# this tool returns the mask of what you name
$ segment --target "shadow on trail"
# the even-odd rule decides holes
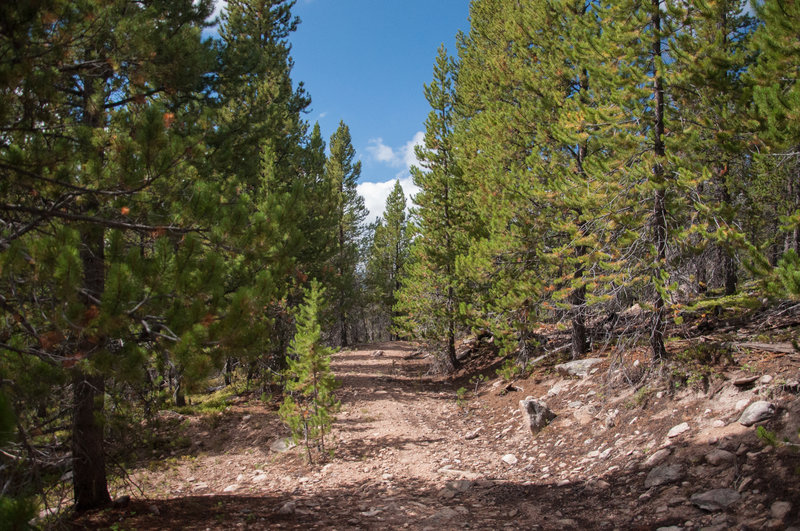
[[[296,471],[298,479],[291,490],[270,492],[262,495],[244,494],[173,497],[159,500],[134,500],[125,508],[111,508],[73,515],[67,523],[70,529],[118,528],[123,529],[287,529],[361,528],[462,529],[648,529],[692,523],[691,527],[737,528],[741,529],[784,528],[797,523],[800,510],[795,503],[781,524],[769,518],[769,506],[775,500],[800,500],[800,482],[796,481],[800,455],[785,446],[766,451],[753,430],[726,438],[717,445],[690,442],[676,443],[665,464],[682,466],[680,478],[646,489],[644,481],[650,469],[633,462],[605,474],[569,482],[543,481],[520,468],[518,481],[496,481],[489,478],[463,482],[445,474],[431,482],[405,476],[404,469],[331,488],[316,483],[316,479],[300,481],[301,475],[307,478],[320,468],[302,467]],[[354,442],[338,449],[336,459],[354,460],[377,455],[382,448],[418,444],[436,444],[440,439],[377,438]],[[704,511],[690,501],[691,495],[721,488],[742,489],[741,500],[723,509]],[[717,447],[745,449],[729,467],[706,467],[694,460]],[[739,472],[731,477],[731,469]]]
[[[336,458],[347,461],[358,461],[377,456],[386,449],[401,450],[425,447],[437,443],[445,441],[445,438],[435,438],[425,437],[413,438],[382,436],[383,437],[370,438],[368,437],[356,440],[351,440],[344,443],[339,443],[336,449]]]

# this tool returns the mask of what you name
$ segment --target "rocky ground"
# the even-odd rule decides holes
[[[140,489],[128,504],[72,518],[72,528],[157,529],[371,528],[454,529],[785,529],[800,525],[800,383],[800,354],[734,347],[726,364],[715,366],[703,385],[690,381],[677,388],[673,377],[659,373],[645,361],[598,358],[577,367],[545,364],[526,379],[507,382],[496,377],[492,360],[475,341],[460,348],[467,366],[456,381],[426,376],[430,359],[413,344],[398,342],[370,345],[336,354],[333,367],[342,384],[338,394],[343,406],[327,445],[335,452],[325,463],[308,464],[299,448],[288,448],[276,411],[253,396],[241,396],[222,415],[199,417],[165,413],[187,447],[129,472]],[[557,417],[534,436],[520,410],[520,401],[528,397],[542,401]],[[741,423],[743,412],[757,402],[762,420]]]

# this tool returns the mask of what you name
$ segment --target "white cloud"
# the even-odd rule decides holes
[[[328,114],[328,113],[326,110],[325,112],[321,112],[319,115],[319,119],[321,119],[325,118]]]
[[[386,201],[394,186],[396,178],[388,181],[371,183],[366,182],[358,185],[357,188],[359,194],[364,197],[366,207],[370,211],[366,221],[370,223],[374,222],[378,217],[383,215]],[[412,205],[411,197],[419,191],[418,187],[414,185],[410,176],[408,175],[400,179],[400,184],[406,196],[406,202],[408,207]]]
[[[424,144],[424,132],[418,131],[410,141],[403,146],[403,157],[405,165],[408,169],[412,166],[419,166],[419,162],[416,156],[414,147],[418,145],[421,146]]]
[[[396,148],[386,145],[381,137],[370,139],[366,148],[367,153],[376,161],[382,163],[395,167],[408,169],[413,165],[418,165],[418,161],[415,154],[414,147],[417,145],[422,145],[424,141],[424,133],[420,130],[406,143],[402,146]]]
[[[369,140],[366,150],[377,162],[388,163],[393,166],[398,165],[399,160],[393,149],[383,143],[383,139],[379,137],[380,138],[374,138]]]

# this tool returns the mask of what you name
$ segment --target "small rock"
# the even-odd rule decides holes
[[[370,510],[363,512],[361,512],[361,515],[367,517],[371,517],[375,516],[380,513],[383,509],[375,508],[371,508]]]
[[[758,401],[749,405],[742,414],[739,419],[739,423],[745,426],[749,426],[768,419],[775,415],[776,408],[772,403],[765,401]]]
[[[778,520],[783,521],[792,508],[791,502],[781,501],[776,501],[771,505],[770,509],[770,513],[771,517]]]
[[[725,488],[721,489],[715,489],[702,493],[695,494],[691,496],[691,502],[695,505],[704,510],[711,512],[719,511],[740,500],[741,496],[736,490]]]
[[[740,411],[746,408],[750,401],[750,399],[749,398],[745,398],[738,401],[737,401],[734,407],[735,411]]]
[[[582,407],[583,403],[580,401],[573,401],[568,403],[568,407],[575,409]]]
[[[386,473],[382,475],[382,480],[387,481],[391,480],[395,477],[392,474]]]
[[[237,484],[233,484],[228,486],[223,489],[223,492],[233,492],[237,490],[238,490],[239,486]]]
[[[725,426],[726,425],[725,422],[719,419],[712,421],[712,427],[717,428],[721,428]]]
[[[296,511],[296,502],[292,501],[289,501],[284,504],[281,507],[278,511],[278,514],[283,515],[293,515]]]
[[[450,520],[459,516],[461,514],[454,509],[449,507],[445,507],[432,515],[426,520],[430,521]]]
[[[519,402],[519,407],[522,414],[524,423],[534,435],[549,424],[556,416],[547,406],[545,402],[537,400],[533,397],[529,396]]]
[[[752,477],[747,476],[743,479],[738,488],[737,491],[741,493],[745,491],[746,489],[753,481]]]
[[[672,438],[676,437],[690,430],[689,424],[685,422],[675,426],[668,431],[667,437]]]
[[[447,483],[447,487],[452,490],[458,492],[465,492],[469,490],[473,486],[473,482],[468,480],[454,480],[456,481],[451,481]]]
[[[571,483],[569,479],[562,479],[564,480],[560,480],[557,484],[558,487],[561,487],[569,485]]]
[[[372,357],[380,357],[384,355],[384,352],[380,350],[377,350],[372,353]]]
[[[738,387],[745,387],[754,383],[760,377],[756,376],[746,376],[744,377],[740,377],[733,381],[733,384]]]
[[[249,421],[252,417],[252,415],[251,414],[247,414],[242,417],[242,421],[245,422]]]
[[[467,440],[472,440],[477,438],[479,434],[479,433],[482,428],[478,428],[465,434],[464,437]]]
[[[153,504],[148,506],[148,511],[152,514],[156,516],[160,515],[160,511],[157,505]]]
[[[452,490],[445,488],[439,493],[439,497],[446,500],[450,500],[454,498],[456,496],[456,492]]]
[[[588,358],[580,360],[576,360],[560,364],[555,366],[556,371],[567,376],[585,377],[589,375],[591,369],[596,365],[603,362],[604,358]]]
[[[662,448],[654,453],[643,462],[643,466],[647,467],[649,468],[660,464],[665,461],[670,454],[670,449]]]
[[[734,454],[730,452],[724,450],[718,449],[714,449],[705,455],[705,459],[710,465],[715,466],[725,463],[725,464],[733,462],[735,458]]]
[[[281,439],[277,439],[270,444],[270,450],[277,453],[281,453],[287,451],[295,446],[293,442],[290,439],[285,438]]]
[[[518,460],[513,454],[507,454],[502,457],[502,461],[510,465],[514,465],[517,464]]]
[[[645,479],[645,487],[648,488],[678,481],[683,478],[684,472],[683,467],[679,464],[671,464],[669,465],[661,465],[652,469]]]
[[[774,377],[768,374],[764,374],[760,379],[760,383],[765,385],[771,383]]]

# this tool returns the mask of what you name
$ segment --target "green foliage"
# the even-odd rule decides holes
[[[0,497],[0,531],[21,531],[31,529],[35,529],[27,523],[36,515],[36,505],[31,499],[25,499],[15,498],[4,495]]]
[[[765,445],[773,446],[774,447],[779,445],[776,434],[768,430],[762,426],[757,426],[756,431],[756,436],[763,441]]]
[[[470,378],[470,383],[473,383],[475,387],[474,386],[473,394],[477,395],[479,387],[481,384],[488,380],[487,376],[483,374],[479,374],[474,376]]]
[[[520,365],[515,359],[511,358],[506,358],[502,364],[496,371],[497,375],[504,379],[506,381],[510,381],[517,377],[522,373],[523,369]]]
[[[336,413],[340,406],[333,393],[338,385],[330,369],[330,359],[335,350],[322,345],[319,321],[319,314],[323,304],[324,290],[317,281],[312,281],[303,304],[299,307],[296,319],[297,330],[291,343],[287,360],[286,381],[287,394],[278,414],[290,429],[295,442],[303,441],[306,448],[309,461],[313,460],[311,452],[312,446],[325,452],[324,435],[330,431]]]
[[[466,395],[468,391],[465,387],[460,387],[456,392],[456,401],[457,405],[461,408],[465,407],[466,403]]]
[[[769,285],[770,291],[774,294],[781,296],[798,298],[800,295],[800,256],[792,248],[783,255],[774,271],[773,278]]]

